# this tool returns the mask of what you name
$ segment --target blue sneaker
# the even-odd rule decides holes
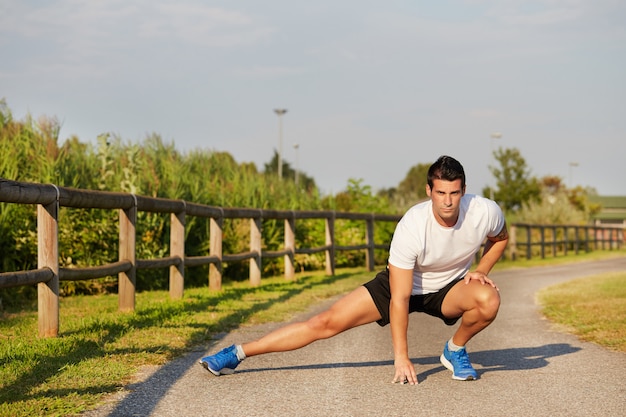
[[[201,365],[216,376],[232,374],[241,361],[237,357],[236,345],[232,345],[224,349],[213,355],[203,357],[200,361]]]
[[[456,380],[473,380],[477,379],[477,374],[471,364],[467,353],[465,347],[457,351],[449,351],[447,341],[440,359],[440,361],[445,367],[453,372],[452,378]]]

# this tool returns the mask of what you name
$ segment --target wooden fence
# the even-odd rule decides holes
[[[120,311],[133,311],[135,307],[136,270],[142,269],[169,268],[169,292],[172,299],[183,298],[185,267],[209,265],[209,288],[219,290],[222,284],[222,262],[249,261],[249,284],[260,285],[262,258],[284,258],[284,278],[291,279],[295,276],[294,259],[295,254],[325,253],[325,270],[328,275],[334,275],[336,251],[364,250],[366,266],[371,272],[375,269],[374,254],[375,249],[388,250],[389,238],[383,243],[374,242],[374,227],[376,222],[397,222],[402,216],[370,213],[353,213],[329,211],[290,211],[215,207],[178,200],[145,197],[132,194],[74,189],[49,185],[11,181],[0,178],[0,202],[37,205],[38,266],[36,270],[31,270],[0,273],[0,288],[30,285],[38,285],[38,298],[39,334],[43,337],[54,337],[58,335],[59,323],[59,282],[95,279],[114,275],[118,276],[118,303]],[[59,207],[119,210],[119,261],[99,266],[79,268],[63,268],[59,265],[58,218]],[[136,229],[137,215],[139,211],[170,214],[170,256],[157,259],[136,259]],[[553,233],[554,239],[547,243],[554,247],[573,244],[576,251],[583,246],[588,251],[593,243],[597,249],[599,243],[610,242],[609,249],[621,246],[624,240],[623,229],[576,227],[576,240],[556,240],[557,232]],[[210,218],[209,251],[208,256],[185,256],[185,220],[186,216]],[[222,249],[223,219],[249,219],[250,237],[249,251],[235,254],[223,254]],[[302,248],[295,245],[296,219],[323,219],[325,223],[325,245],[313,248]],[[335,243],[335,223],[337,219],[364,221],[366,230],[366,243],[343,247]],[[516,236],[515,227],[528,229],[527,242],[517,243],[514,237],[509,247],[510,258],[516,259],[518,246],[526,246],[526,257],[530,259],[532,246],[540,245],[543,256],[546,243],[544,230],[549,226],[512,225],[511,235]],[[278,251],[263,251],[261,221],[268,219],[284,220],[284,248]],[[539,226],[542,241],[533,244],[531,231]],[[585,230],[586,238],[578,241],[579,230]],[[587,232],[591,229],[595,231],[591,238]],[[607,236],[611,236],[607,240],[597,236]],[[552,226],[552,229],[569,226]]]
[[[606,250],[621,249],[625,241],[624,229],[620,227],[604,227],[581,225],[539,225],[516,223],[510,227],[510,238],[507,250],[510,259],[515,260],[520,258],[531,259],[535,257],[545,258],[549,256],[555,257],[559,255],[567,256],[571,251],[575,254],[582,252],[589,252],[593,250]],[[519,240],[520,235],[524,236],[523,240]],[[517,232],[521,228],[521,233]]]
[[[140,269],[169,268],[169,292],[172,299],[182,298],[184,287],[184,268],[209,264],[209,288],[219,290],[222,283],[222,262],[249,261],[249,280],[251,285],[260,285],[262,259],[284,257],[284,278],[291,279],[295,276],[294,259],[295,254],[311,254],[324,252],[326,274],[334,275],[335,255],[336,251],[355,250],[366,250],[366,267],[374,271],[374,249],[388,249],[389,242],[377,245],[374,241],[374,223],[378,221],[397,222],[401,216],[379,214],[324,211],[289,211],[214,207],[178,200],[145,197],[132,194],[74,189],[50,185],[27,183],[0,179],[0,203],[37,204],[38,269],[32,270],[0,273],[0,288],[28,285],[38,285],[39,334],[43,337],[57,336],[59,325],[59,281],[68,281],[94,279],[118,274],[119,311],[131,311],[135,309],[135,297],[136,271]],[[119,210],[119,260],[105,265],[81,268],[63,268],[59,266],[58,217],[60,207]],[[138,211],[170,214],[170,256],[158,259],[135,259],[136,224]],[[185,216],[196,216],[210,219],[209,256],[185,256]],[[234,254],[222,254],[223,219],[250,219],[250,251]],[[295,248],[295,223],[296,219],[323,219],[325,223],[325,245],[313,248]],[[365,221],[366,227],[366,243],[357,245],[341,246],[335,243],[334,226],[337,219]],[[284,248],[279,251],[262,251],[261,221],[265,219],[284,220]]]

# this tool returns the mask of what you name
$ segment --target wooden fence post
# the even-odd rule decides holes
[[[284,249],[289,252],[284,255],[284,271],[285,279],[289,280],[293,280],[295,276],[294,253],[295,255],[295,215],[292,211],[292,214],[289,218],[284,220]]]
[[[222,255],[223,257],[222,248],[223,224],[223,210],[222,212],[222,216],[218,218],[210,218],[210,255],[218,258],[218,262],[209,264],[209,288],[212,290],[221,290],[222,280]]]
[[[126,272],[120,272],[118,275],[118,307],[120,311],[135,311],[136,275],[136,232],[137,210],[137,202],[135,197],[133,207],[119,210],[119,260],[122,261],[126,260],[131,262],[131,268]]]
[[[253,286],[259,286],[261,282],[262,254],[261,218],[250,218],[250,251],[256,254],[250,259],[249,283]]]
[[[169,279],[169,293],[171,299],[180,299],[183,297],[184,287],[184,271],[185,249],[185,211],[178,213],[171,213],[170,242],[170,256],[178,256],[181,260],[179,264],[170,266]]]
[[[515,225],[511,225],[511,228],[509,237],[508,246],[509,258],[514,261],[517,259],[517,226]]]
[[[335,272],[334,235],[334,222],[335,218],[334,211],[330,218],[326,218],[325,223],[325,244],[328,248],[325,252],[326,261],[325,264],[325,271],[327,275],[334,276]]]
[[[49,268],[54,273],[51,281],[38,283],[38,328],[40,337],[54,337],[58,336],[59,326],[59,274],[58,231],[58,215],[59,211],[58,190],[57,188],[57,199],[53,202],[46,205],[37,205],[38,264],[38,268]]]
[[[375,250],[374,233],[374,224],[373,213],[372,217],[366,220],[366,242],[367,246],[366,257],[366,266],[368,269],[368,271],[374,271],[375,267],[375,255],[374,248]]]

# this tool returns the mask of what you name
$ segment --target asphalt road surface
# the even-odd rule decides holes
[[[626,270],[626,257],[609,260],[579,263],[569,265],[504,271],[491,274],[501,290],[502,304],[496,321],[468,343],[468,351],[479,376],[477,381],[455,381],[438,360],[443,346],[456,327],[446,327],[440,320],[421,314],[412,314],[409,327],[409,352],[418,374],[419,386],[393,384],[393,354],[389,329],[372,324],[353,329],[328,340],[319,341],[297,351],[264,355],[246,359],[233,375],[215,377],[198,364],[199,358],[234,343],[241,343],[258,337],[281,324],[244,327],[161,367],[148,369],[123,392],[113,396],[99,409],[85,413],[84,417],[120,417],[143,416],[169,417],[198,416],[478,416],[626,416],[626,354],[613,352],[560,331],[539,315],[534,296],[537,290],[551,284],[605,272]],[[329,306],[329,300],[295,319],[301,320]]]

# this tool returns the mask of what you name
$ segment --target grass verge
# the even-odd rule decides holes
[[[586,341],[593,342],[616,351],[626,352],[626,272],[603,274],[570,281],[542,289],[537,293],[537,298],[542,307],[543,314],[561,329],[572,333]]]
[[[167,291],[155,291],[136,294],[136,312],[130,313],[119,313],[117,295],[68,297],[61,300],[60,311],[61,330],[58,338],[41,339],[37,337],[37,311],[4,313],[0,322],[0,416],[72,416],[93,408],[107,395],[122,389],[143,366],[163,364],[195,346],[209,344],[213,336],[243,325],[286,320],[317,302],[353,289],[370,278],[372,274],[364,269],[341,270],[336,276],[326,277],[323,272],[304,275],[293,281],[286,281],[282,278],[265,278],[260,287],[252,288],[246,283],[226,284],[222,292],[212,292],[205,288],[186,289],[183,300],[171,301]]]

